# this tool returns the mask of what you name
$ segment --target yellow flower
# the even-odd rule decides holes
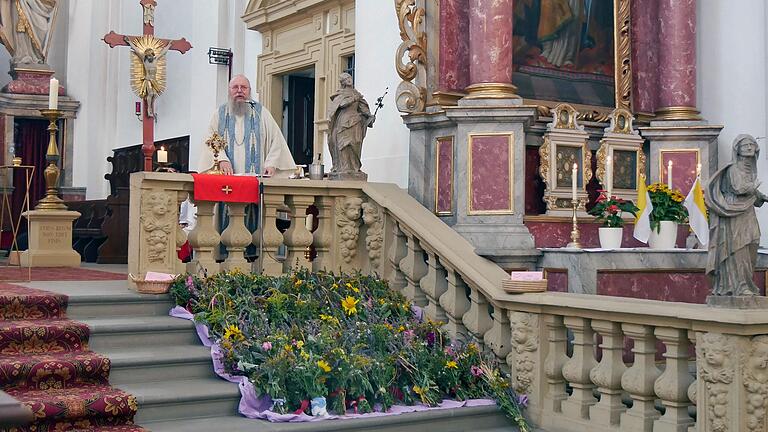
[[[311,356],[304,351],[301,351],[300,355],[304,360],[308,360],[310,357]]]
[[[351,283],[346,283],[346,287],[350,289],[354,288],[353,287]]]
[[[334,283],[333,285],[332,283],[332,289],[338,289],[339,285],[338,287],[338,284]]]
[[[303,282],[301,279],[298,279],[294,284],[295,288],[296,287],[300,286]]]
[[[317,366],[325,372],[327,373],[331,371],[332,369],[330,365],[324,360],[318,360],[317,362]]]
[[[425,393],[426,389],[416,385],[415,384],[412,388],[414,392],[415,393],[420,396],[421,396]]]
[[[356,305],[361,301],[350,296],[347,296],[346,298],[342,300],[342,306],[345,312],[349,315],[351,315],[357,312]]]
[[[457,363],[456,362],[451,360],[451,361],[446,362],[445,368],[448,369],[457,369],[458,367]]]
[[[405,327],[401,325],[400,327],[399,325],[398,332],[402,332],[401,333],[405,331]]]
[[[304,341],[297,341],[296,343],[296,347],[299,349],[302,349],[304,345]]]
[[[392,324],[386,323],[384,324],[385,328],[386,328],[391,331],[392,330],[395,328],[391,325]]]
[[[360,289],[356,287],[352,287],[351,289],[356,293],[359,293],[360,291]]]
[[[292,346],[290,344],[286,344],[285,346],[284,344],[284,350],[288,352],[291,352],[292,350]]]
[[[233,339],[238,340],[244,340],[244,336],[242,332],[237,326],[233,325],[229,325],[229,326],[225,328],[225,332],[224,336],[223,336],[225,340]]]

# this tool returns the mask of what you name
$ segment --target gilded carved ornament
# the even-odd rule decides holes
[[[427,39],[424,29],[425,8],[417,6],[416,0],[395,0],[396,9],[402,42],[396,50],[395,59],[396,70],[403,81],[399,84],[396,94],[396,104],[399,111],[409,113],[423,112],[426,104],[426,69],[427,57],[426,53]]]

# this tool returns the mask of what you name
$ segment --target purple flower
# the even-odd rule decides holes
[[[436,337],[434,332],[429,332],[426,336],[427,345],[430,347],[431,347],[434,345]]]
[[[521,395],[519,395],[517,400],[518,404],[519,405],[523,407],[527,407],[529,402],[529,399],[527,395],[525,394]]]
[[[483,375],[483,370],[479,367],[475,365],[472,365],[470,369],[471,374],[475,377],[479,377]]]
[[[268,351],[272,349],[272,345],[271,342],[267,341],[262,344],[262,348],[264,351]]]
[[[410,343],[414,337],[415,335],[414,331],[409,329],[403,332],[404,341],[407,343]]]

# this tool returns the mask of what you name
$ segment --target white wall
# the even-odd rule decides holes
[[[369,174],[369,181],[395,183],[406,189],[408,176],[409,132],[402,120],[394,102],[395,90],[401,80],[397,74],[394,63],[394,54],[401,41],[396,15],[391,1],[371,0],[357,0],[355,13],[356,25],[356,45],[355,86],[364,96],[373,110],[377,98],[383,94],[385,88],[389,86],[389,92],[384,101],[384,107],[378,112],[374,129],[369,129],[363,147],[362,156],[363,170]]]
[[[740,0],[736,2],[706,0],[697,2],[697,42],[698,58],[697,71],[698,105],[704,118],[713,124],[725,125],[719,139],[719,158],[721,167],[731,160],[732,142],[738,134],[747,133],[757,137],[768,137],[768,33],[765,28],[768,21],[768,9],[765,0]],[[761,148],[758,175],[763,184],[762,190],[768,194],[768,139],[758,140]],[[764,206],[758,213],[762,234],[761,245],[768,245],[768,206]]]

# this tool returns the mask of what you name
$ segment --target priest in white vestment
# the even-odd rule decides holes
[[[249,80],[244,75],[237,75],[229,83],[229,102],[221,105],[213,115],[210,126],[210,135],[217,131],[228,143],[224,152],[219,155],[220,167],[225,174],[240,174],[257,173],[280,177],[287,177],[294,173],[297,168],[281,130],[268,110],[257,102],[251,100],[251,89]],[[214,164],[213,152],[204,144],[198,171],[203,172],[212,168]]]

